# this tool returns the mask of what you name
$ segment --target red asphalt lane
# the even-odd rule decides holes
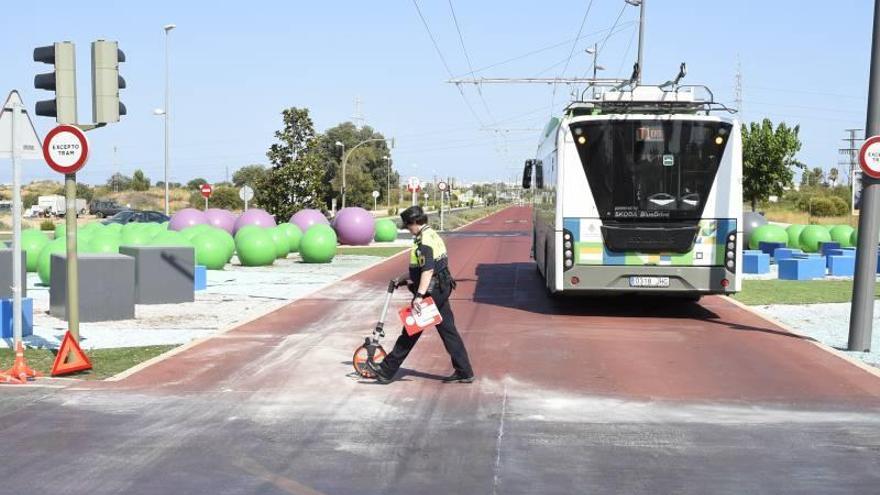
[[[721,297],[706,297],[698,304],[639,298],[609,299],[555,299],[548,296],[529,256],[531,221],[530,208],[512,206],[447,237],[453,274],[460,282],[452,300],[458,328],[463,335],[478,377],[499,380],[510,378],[543,389],[638,400],[720,401],[742,403],[771,403],[789,406],[880,406],[880,378],[739,307]],[[271,382],[272,376],[289,378],[290,369],[261,359],[284,344],[286,337],[327,320],[341,301],[355,296],[348,287],[376,287],[375,296],[358,301],[364,314],[359,328],[334,328],[327,331],[350,333],[352,351],[370,331],[381,306],[381,295],[387,281],[405,271],[406,256],[397,256],[251,322],[200,343],[117,382],[87,384],[83,386],[167,394],[215,392],[243,380],[259,388],[258,376]],[[428,330],[404,365],[427,374],[411,376],[409,386],[440,387],[433,377],[451,371],[439,338]],[[390,349],[397,334],[389,311],[389,336],[382,342]],[[348,373],[351,367],[342,366],[329,370],[313,369],[309,373]]]

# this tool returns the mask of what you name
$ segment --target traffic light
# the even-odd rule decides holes
[[[54,65],[54,72],[39,74],[34,77],[34,85],[36,89],[55,91],[55,99],[38,101],[35,106],[35,115],[54,117],[59,124],[75,124],[77,119],[76,96],[76,79],[75,46],[70,42],[57,42],[50,46],[38,47],[34,49],[33,58],[35,62],[41,62]]]
[[[91,43],[92,67],[93,122],[98,123],[114,123],[119,121],[121,115],[126,115],[126,109],[119,99],[119,90],[126,87],[125,80],[119,75],[118,64],[125,61],[125,55],[118,47],[118,42],[99,40]]]

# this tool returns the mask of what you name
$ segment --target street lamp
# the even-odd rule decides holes
[[[347,157],[345,151],[345,144],[340,141],[336,141],[335,146],[342,148],[342,158],[341,162],[342,168],[341,173],[342,173],[341,196],[341,208],[345,208],[346,186],[346,161]]]
[[[390,211],[390,186],[391,164],[391,157],[387,155],[383,157],[387,162],[386,186],[386,195],[387,207]]]
[[[154,111],[154,115],[162,115],[164,119],[164,131],[165,137],[164,152],[165,156],[164,165],[164,212],[166,216],[170,215],[169,171],[170,160],[169,135],[170,90],[169,47],[169,32],[176,28],[176,24],[168,24],[163,27],[165,34],[165,102],[164,109]]]

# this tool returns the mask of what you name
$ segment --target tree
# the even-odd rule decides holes
[[[383,134],[376,131],[371,126],[356,127],[352,122],[344,122],[334,127],[327,129],[318,142],[323,153],[334,166],[326,170],[325,181],[333,186],[325,190],[325,200],[329,203],[332,198],[341,196],[341,173],[342,149],[335,144],[339,141],[345,145],[345,151],[348,156],[346,167],[347,202],[351,204],[372,205],[372,197],[368,194],[374,190],[380,191],[382,202],[385,198],[389,164],[384,157],[391,155]],[[369,187],[366,199],[357,197],[353,190],[357,190]],[[392,171],[390,179],[391,184],[397,184],[400,176]],[[369,179],[366,183],[357,181],[364,177],[361,172],[365,173]],[[358,144],[370,141],[356,148]]]
[[[131,184],[132,180],[131,177],[126,176],[120,173],[115,173],[107,180],[106,185],[109,191],[123,191],[131,189]]]
[[[278,142],[271,145],[267,155],[272,167],[255,186],[255,203],[277,217],[286,219],[301,208],[321,208],[323,183],[326,164],[326,157],[322,154],[308,109],[292,107],[282,111],[283,128],[274,134]]]
[[[836,186],[839,179],[839,171],[836,167],[832,167],[829,172],[827,178],[830,183],[831,187],[835,187]]]
[[[767,200],[770,195],[782,196],[785,186],[791,186],[793,179],[793,167],[804,168],[794,157],[800,149],[799,126],[792,128],[781,122],[774,130],[772,122],[765,118],[760,124],[755,122],[742,126],[743,150],[743,197],[749,200],[753,211],[757,209],[757,202]]]
[[[805,169],[801,177],[801,187],[817,187],[823,184],[824,180],[824,171],[818,167],[814,167],[813,169],[807,170]]]
[[[230,210],[242,210],[244,205],[238,194],[237,189],[227,186],[214,187],[211,198],[209,200],[209,207],[214,208],[220,208]],[[198,191],[193,191],[190,196],[190,206],[200,209],[204,209],[204,198]]]
[[[94,191],[91,187],[86,184],[80,183],[78,182],[76,185],[76,198],[85,199],[88,203],[93,199],[94,195]],[[56,190],[54,194],[61,195],[66,195],[65,187],[63,186]]]
[[[232,182],[235,187],[241,187],[245,185],[253,186],[262,180],[269,172],[267,168],[262,165],[255,164],[242,167],[233,174]]]
[[[203,184],[209,183],[205,179],[201,178],[195,178],[191,180],[186,184],[187,189],[192,190],[199,190]]]
[[[139,169],[134,171],[131,181],[131,189],[135,191],[145,191],[149,189],[151,184],[150,179],[146,177],[143,171]]]

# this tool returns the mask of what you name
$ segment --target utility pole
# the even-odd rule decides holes
[[[862,181],[863,186],[861,210],[859,221],[859,233],[847,350],[865,352],[870,351],[872,336],[872,325],[877,266],[878,232],[880,228],[880,180],[871,177],[867,174],[863,174]],[[866,136],[877,136],[880,132],[880,0],[875,0],[873,26],[866,126]]]
[[[112,182],[113,191],[118,193],[118,183],[120,171],[119,168],[119,163],[117,157],[117,146],[113,145],[113,159],[115,171]]]
[[[624,0],[627,4],[640,7],[639,18],[639,32],[638,51],[637,62],[639,70],[637,76],[636,85],[640,85],[642,80],[642,75],[644,71],[643,57],[644,41],[645,19],[645,6],[646,0]]]
[[[844,129],[850,136],[841,140],[849,144],[847,148],[839,148],[838,151],[841,155],[847,156],[847,160],[838,164],[843,165],[848,167],[848,180],[852,188],[852,180],[856,165],[857,155],[859,151],[859,147],[857,144],[864,140],[863,138],[857,137],[857,133],[864,130],[859,128]]]
[[[362,112],[362,99],[358,96],[354,99],[355,111],[352,120],[356,127],[363,127],[365,124],[365,119]]]
[[[742,84],[742,78],[741,63],[738,55],[737,57],[737,66],[735,80],[735,102],[737,113],[742,120],[743,103],[742,96],[743,89]]]

